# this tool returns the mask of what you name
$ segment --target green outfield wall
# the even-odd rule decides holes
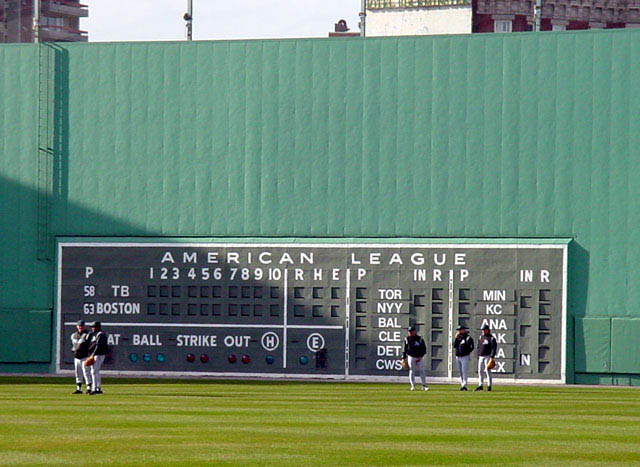
[[[56,237],[207,238],[213,237],[450,238],[570,238],[568,266],[567,373],[569,383],[640,384],[640,133],[640,30],[363,39],[335,39],[170,43],[0,45],[0,372],[50,372],[52,358]]]

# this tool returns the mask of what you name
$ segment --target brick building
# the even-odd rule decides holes
[[[635,27],[640,27],[640,0],[542,0],[541,31],[558,30],[601,29]],[[533,30],[533,13],[535,0],[472,0],[474,16],[473,21],[473,32],[511,32]]]
[[[40,0],[40,25],[39,32],[41,41],[70,42],[86,42],[88,39],[86,31],[82,31],[79,24],[80,18],[89,16],[87,6],[73,0]],[[35,13],[34,0],[0,0],[0,43],[13,42],[34,42],[34,19]]]
[[[535,0],[367,0],[366,6],[367,20],[366,36],[449,34],[477,32],[512,32],[533,30]],[[542,0],[541,31],[640,27],[640,0]]]

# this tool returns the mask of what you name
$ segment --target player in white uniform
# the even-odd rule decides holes
[[[76,325],[76,332],[72,334],[71,338],[72,346],[72,350],[74,354],[74,362],[76,389],[72,394],[82,394],[82,383],[84,378],[88,394],[91,390],[91,378],[88,367],[84,366],[84,363],[88,356],[89,346],[90,334],[86,328],[84,320],[79,320]]]
[[[491,333],[490,327],[486,324],[482,328],[482,333],[479,337],[478,342],[478,364],[479,384],[475,391],[483,391],[483,383],[486,375],[487,385],[487,390],[492,391],[492,377],[490,369],[488,365],[490,360],[495,358],[497,350],[497,342],[495,338]]]
[[[467,328],[462,325],[457,328],[457,331],[453,345],[455,352],[461,383],[460,391],[467,391],[468,369],[470,361],[470,355],[474,349],[474,340],[467,332]]]
[[[108,338],[106,333],[102,331],[100,322],[96,321],[91,326],[92,330],[89,351],[89,355],[95,359],[94,363],[90,367],[92,382],[92,391],[88,394],[95,395],[103,394],[102,390],[100,370],[103,363],[108,352]]]
[[[408,359],[409,371],[409,377],[412,391],[415,390],[415,373],[418,372],[422,382],[422,390],[427,391],[429,390],[426,381],[426,372],[423,358],[426,353],[426,345],[424,339],[417,334],[414,326],[410,326],[408,329],[408,336],[405,338],[404,343],[403,358]]]

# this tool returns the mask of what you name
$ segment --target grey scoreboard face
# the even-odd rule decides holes
[[[400,369],[403,341],[410,324],[427,340],[427,375],[442,381],[458,377],[452,345],[456,327],[465,324],[476,341],[482,324],[489,324],[498,342],[496,378],[564,382],[564,361],[566,245],[392,244],[356,244],[82,243],[59,243],[58,264],[58,371],[73,369],[70,337],[78,319],[101,321],[112,349],[103,369],[117,372],[278,375],[305,375],[332,377],[398,377],[407,374]],[[472,358],[472,372],[476,369],[476,359]]]

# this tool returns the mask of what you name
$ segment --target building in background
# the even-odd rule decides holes
[[[366,36],[394,36],[448,34],[463,34],[472,32],[472,5],[470,0],[366,0]]]
[[[542,0],[541,31],[547,31],[593,29],[603,29],[640,27],[640,0],[575,0],[571,1],[563,0]],[[473,32],[510,32],[527,31],[533,29],[533,12],[536,0],[473,0]]]
[[[87,32],[80,30],[79,24],[80,18],[89,16],[87,6],[72,0],[40,0],[40,20],[39,35],[41,41],[52,42],[84,42],[88,40]],[[34,19],[35,15],[34,0],[0,0],[0,43],[27,42],[34,42]]]
[[[502,33],[534,30],[534,0],[366,0],[366,36],[390,36],[497,32]],[[542,9],[540,27],[542,31],[625,28],[640,27],[640,0],[542,0]]]

